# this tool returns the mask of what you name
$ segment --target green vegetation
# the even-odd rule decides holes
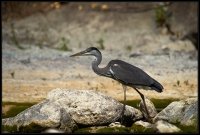
[[[178,79],[177,81],[177,86],[181,85],[180,84],[180,81]]]
[[[175,98],[167,99],[157,99],[151,98],[153,99],[149,99],[152,101],[156,108],[158,112],[165,108],[166,107],[171,103],[174,101],[178,101],[180,100]]]
[[[24,102],[20,103],[16,102],[2,102],[2,106],[6,105],[10,105],[23,106],[31,106],[38,103],[35,102],[33,103],[28,102]]]
[[[2,127],[1,125],[2,131],[6,131],[10,133],[16,133],[17,131],[17,126],[16,125],[14,126],[6,126],[2,125]]]
[[[32,123],[28,126],[24,127],[20,127],[19,130],[20,132],[25,133],[41,133],[41,131],[45,130],[45,128],[33,123]]]
[[[129,131],[130,133],[129,128],[123,127],[106,127],[104,128],[99,129],[95,132],[98,133],[129,133]]]
[[[105,49],[104,44],[104,40],[101,38],[96,42],[100,45],[96,48],[104,50]]]
[[[74,133],[155,133],[156,131],[155,129],[151,128],[147,128],[137,125],[134,124],[130,127],[104,127],[97,129],[95,129],[91,130],[93,129],[86,127],[88,128],[82,128],[75,131]]]
[[[140,125],[133,124],[131,127],[131,131],[135,133],[156,133],[156,129],[152,128],[146,128]]]
[[[73,132],[76,133],[90,133],[91,128],[89,127],[85,128],[82,128],[78,129],[75,131]]]
[[[89,127],[85,128],[82,128],[75,131],[74,133],[129,133],[130,132],[130,128],[124,127],[105,127],[94,129],[93,129]]]
[[[42,132],[45,128],[38,125],[31,123],[33,124],[29,124],[31,125],[25,127],[21,127],[17,128],[16,124],[15,126],[3,126],[2,124],[2,131],[7,131],[11,133],[41,133],[41,130]]]
[[[180,123],[175,123],[177,124],[173,124],[175,125],[182,130],[180,133],[198,133],[198,126],[197,125],[193,125],[189,126],[180,125]],[[197,123],[197,122],[196,121],[196,123]]]
[[[14,117],[15,116],[21,112],[35,104],[37,103],[23,103],[9,102],[3,102],[2,105],[3,107],[7,105],[15,105],[9,109],[5,114],[3,112],[2,114],[2,118]]]
[[[130,100],[126,101],[125,104],[131,106],[136,107],[134,108],[138,107],[139,104],[141,100],[137,99],[139,100]],[[125,101],[119,101],[122,103],[124,103],[124,102]]]
[[[128,51],[131,51],[132,50],[132,46],[130,45],[128,45],[124,48]]]
[[[61,40],[61,44],[60,45],[61,47],[57,49],[64,51],[71,51],[71,48],[70,50],[68,46],[70,42],[70,40],[65,38],[66,37],[62,37]]]
[[[157,99],[151,98],[153,99],[149,99],[152,101],[156,108],[158,112],[162,110],[163,108],[167,107],[170,103],[174,101],[178,101],[179,99],[172,98],[170,99]],[[124,104],[135,107],[136,108],[137,108],[139,104],[141,101],[142,100],[137,99],[139,100],[132,100],[126,101],[126,103]],[[125,101],[120,101],[122,103]]]
[[[170,15],[168,11],[166,10],[164,6],[158,6],[155,10],[156,21],[157,27],[162,27],[169,23],[169,19]]]

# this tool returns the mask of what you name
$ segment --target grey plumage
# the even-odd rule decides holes
[[[153,89],[159,92],[162,92],[163,86],[161,84],[151,77],[141,69],[137,67],[123,61],[119,60],[113,60],[107,65],[110,65],[111,69],[113,72],[112,74],[114,79],[119,81],[125,85],[131,86],[140,87],[146,86],[150,88],[148,89]]]

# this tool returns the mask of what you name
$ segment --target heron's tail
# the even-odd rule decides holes
[[[158,92],[162,92],[164,88],[163,87],[160,83],[155,80],[154,81],[154,82],[150,87]]]

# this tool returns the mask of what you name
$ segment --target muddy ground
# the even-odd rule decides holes
[[[187,40],[173,39],[175,35],[170,35],[165,27],[157,28],[155,18],[155,10],[151,10],[157,5],[152,4],[150,9],[146,10],[150,5],[134,7],[129,6],[130,10],[123,10],[120,13],[120,8],[116,8],[118,4],[101,7],[106,4],[98,4],[95,8],[91,4],[79,3],[69,3],[60,6],[59,8],[45,12],[38,12],[22,18],[2,22],[2,85],[2,102],[37,102],[43,100],[46,96],[48,92],[55,88],[80,89],[87,89],[100,91],[118,100],[123,100],[123,92],[121,84],[111,79],[105,77],[101,77],[97,75],[92,71],[91,66],[92,57],[84,57],[70,58],[69,55],[85,49],[88,47],[93,46],[100,48],[103,58],[100,68],[104,66],[112,59],[121,59],[134,65],[141,68],[158,81],[164,86],[164,90],[161,94],[154,91],[150,91],[140,90],[144,95],[150,98],[157,98],[161,99],[168,98],[183,98],[197,96],[197,51],[191,41]],[[128,100],[140,99],[139,95],[132,89],[128,87],[127,96]],[[180,29],[177,33],[186,33],[185,29]]]

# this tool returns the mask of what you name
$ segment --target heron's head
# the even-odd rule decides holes
[[[100,54],[101,54],[99,50],[97,48],[93,47],[90,47],[85,50],[72,55],[69,57],[82,56],[86,56],[90,55],[97,56]]]

